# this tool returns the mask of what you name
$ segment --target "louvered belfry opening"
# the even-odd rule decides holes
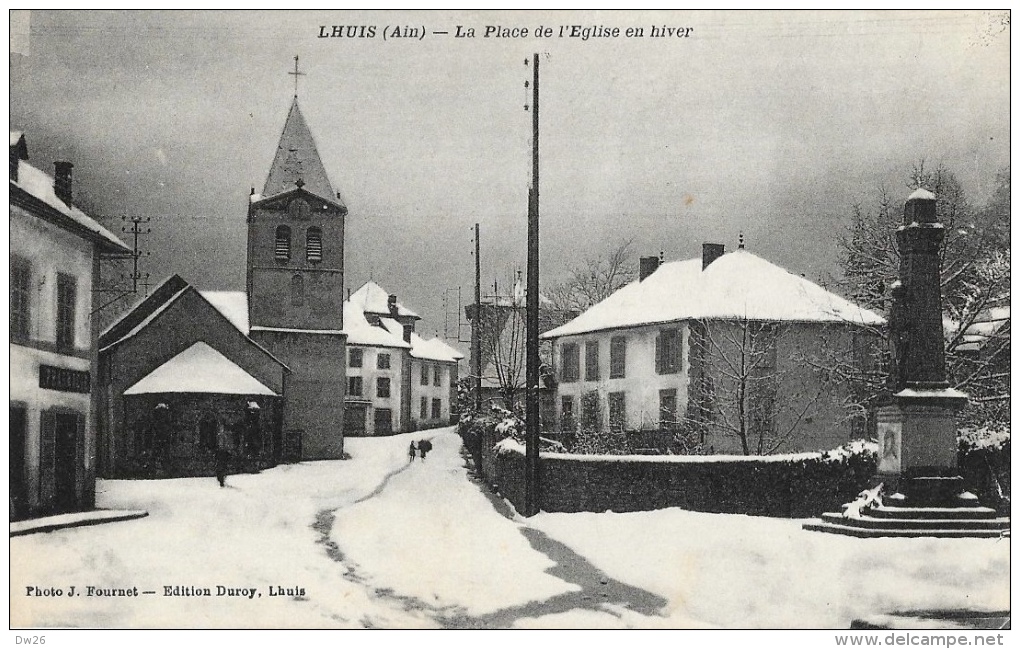
[[[288,226],[282,225],[277,227],[275,239],[275,256],[277,260],[286,261],[290,259],[291,230]]]
[[[316,227],[311,227],[307,229],[306,238],[306,249],[307,261],[315,263],[322,261],[322,232],[320,228]]]

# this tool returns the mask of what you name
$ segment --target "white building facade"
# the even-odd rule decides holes
[[[96,411],[94,384],[97,369],[96,324],[93,314],[93,288],[98,284],[100,255],[131,252],[117,237],[72,205],[70,163],[56,163],[56,179],[28,164],[24,135],[12,131],[10,182],[10,478],[12,519],[93,508],[96,470]]]
[[[703,452],[761,454],[832,448],[848,441],[862,413],[853,411],[846,381],[833,380],[832,364],[857,362],[865,342],[872,341],[874,329],[884,324],[882,318],[741,248],[727,255],[719,244],[706,244],[702,258],[666,263],[660,267],[656,258],[643,258],[640,277],[573,320],[541,336],[553,342],[557,384],[556,431],[660,431],[695,434]]]

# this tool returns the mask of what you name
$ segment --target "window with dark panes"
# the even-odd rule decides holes
[[[682,338],[680,328],[662,329],[656,339],[655,351],[656,359],[656,374],[674,374],[680,371],[682,356],[681,346]]]
[[[598,392],[592,391],[581,396],[581,428],[585,431],[597,431],[601,430],[601,421]]]
[[[660,426],[664,429],[674,429],[678,426],[677,405],[677,393],[676,389],[665,389],[659,391],[659,396]]]
[[[378,377],[377,382],[376,396],[379,398],[388,398],[391,396],[390,383],[390,379],[385,377]]]
[[[564,431],[573,431],[575,428],[574,401],[573,396],[561,396],[560,427]]]
[[[434,398],[432,401],[432,419],[440,419],[442,415],[442,401],[438,398]]]
[[[428,418],[428,399],[423,396],[420,399],[420,418],[424,420]]]
[[[624,392],[614,392],[608,394],[609,418],[610,429],[614,431],[620,431],[624,429],[626,425],[626,401]]]
[[[565,383],[574,382],[578,381],[580,376],[579,367],[580,363],[579,352],[579,346],[575,343],[566,343],[561,346],[561,381]]]
[[[421,368],[420,383],[422,385],[429,385],[429,370],[428,365],[422,364]]]
[[[442,377],[441,366],[437,365],[433,367],[433,385],[438,386],[442,386]]]
[[[10,281],[10,335],[13,340],[30,338],[31,312],[30,290],[31,280],[31,266],[29,261],[18,257],[12,257],[10,266],[11,270]]]
[[[610,378],[625,378],[626,356],[626,337],[618,336],[612,338],[610,344]]]
[[[57,279],[57,319],[56,342],[58,349],[66,350],[74,348],[75,338],[75,326],[77,283],[76,277],[68,274],[59,273]]]
[[[390,369],[390,355],[387,353],[380,353],[377,357],[377,369]]]
[[[362,377],[348,377],[348,396],[363,396],[363,381]]]
[[[599,345],[598,341],[587,341],[585,345],[585,381],[597,381],[599,378]]]
[[[359,348],[351,348],[349,351],[349,367],[355,368],[359,368],[363,366],[363,350]]]

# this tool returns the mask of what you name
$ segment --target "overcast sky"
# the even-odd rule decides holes
[[[914,161],[942,162],[955,171],[977,204],[990,194],[995,172],[1009,163],[1009,34],[997,14],[954,12],[869,12],[447,13],[283,12],[31,12],[29,37],[12,33],[11,128],[26,131],[31,162],[50,172],[56,158],[74,161],[76,194],[105,222],[115,226],[123,213],[152,217],[145,269],[158,279],[174,271],[203,289],[244,289],[245,215],[250,187],[261,192],[294,91],[293,56],[300,55],[299,101],[332,182],[348,204],[346,283],[354,290],[371,277],[424,317],[423,334],[444,333],[443,291],[462,287],[465,303],[473,293],[472,224],[481,223],[483,293],[525,263],[527,192],[530,173],[531,114],[525,111],[526,56],[541,52],[541,225],[543,285],[560,279],[567,267],[621,239],[634,238],[636,255],[664,253],[667,260],[696,256],[703,240],[724,243],[732,250],[742,229],[752,252],[816,280],[834,273],[837,235],[853,201],[867,200],[880,183],[906,198],[905,177]],[[618,38],[534,38],[537,26],[619,26]],[[319,38],[321,26],[375,26],[375,38]],[[528,38],[482,38],[486,25],[529,28]],[[425,27],[423,40],[383,38],[384,27]],[[688,38],[651,38],[650,26],[694,27]],[[474,39],[432,34],[459,26],[477,30]],[[644,38],[626,38],[626,27],[644,27]]]

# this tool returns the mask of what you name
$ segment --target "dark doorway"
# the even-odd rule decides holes
[[[74,413],[57,413],[55,417],[54,482],[54,503],[56,511],[61,512],[73,511],[78,508],[77,486],[77,456],[79,432],[84,423],[81,415]]]
[[[27,425],[27,413],[25,408],[11,406],[9,424],[10,430],[10,456],[9,469],[11,520],[19,520],[26,517],[28,513],[28,496],[25,455],[26,451]]]
[[[218,422],[216,416],[207,412],[202,417],[199,424],[199,440],[201,447],[211,450],[216,450],[218,443]]]
[[[374,434],[377,435],[388,435],[392,433],[392,413],[391,409],[385,408],[376,408],[374,418],[375,427]]]
[[[366,410],[365,406],[347,403],[345,409],[344,434],[347,436],[366,436]]]

